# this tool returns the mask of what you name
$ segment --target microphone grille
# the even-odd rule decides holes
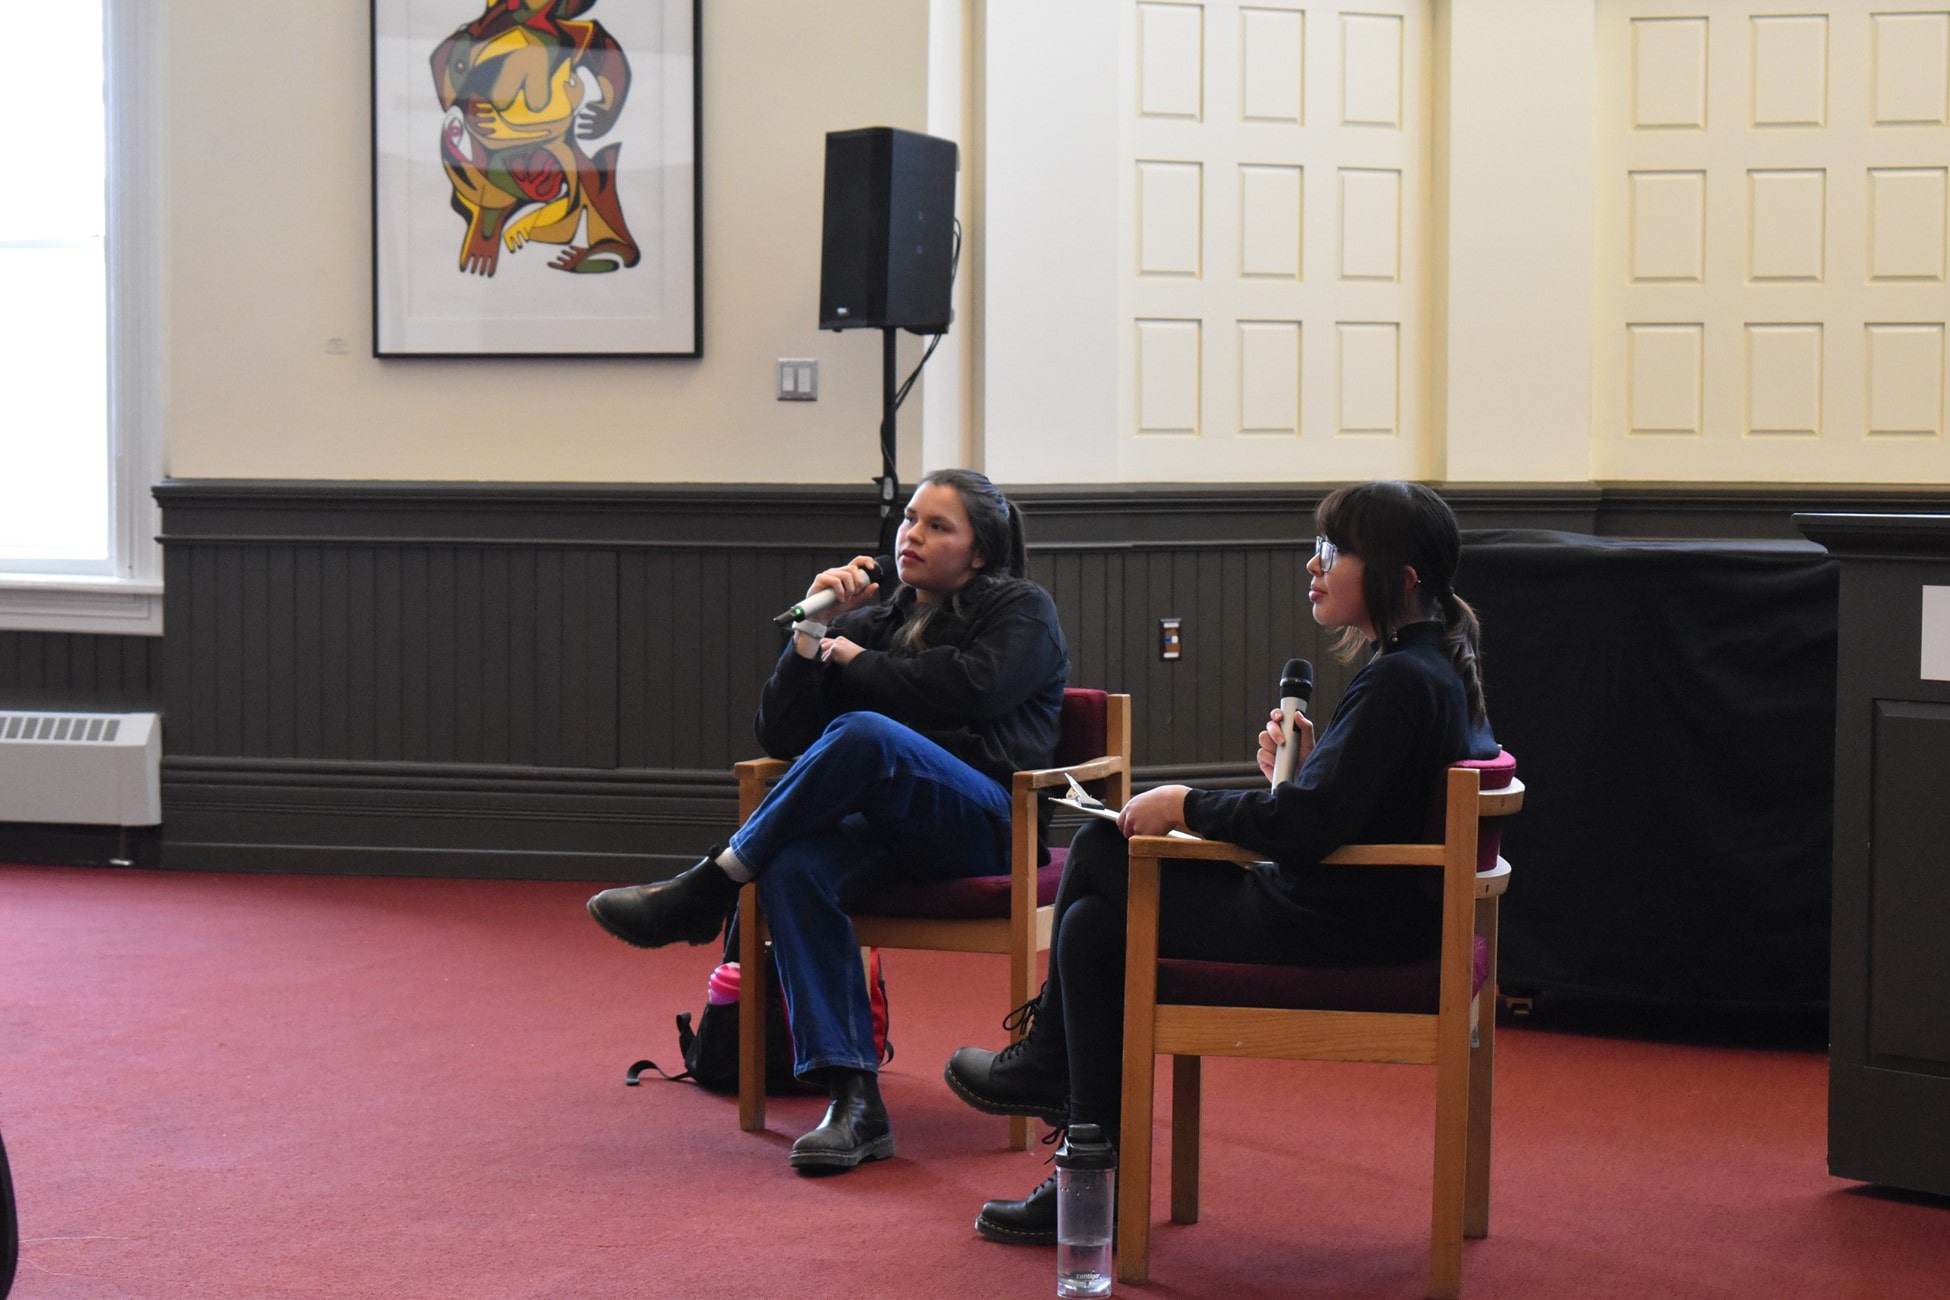
[[[1283,669],[1281,688],[1283,694],[1304,697],[1310,696],[1313,685],[1314,672],[1312,664],[1304,659],[1296,658],[1288,661]]]

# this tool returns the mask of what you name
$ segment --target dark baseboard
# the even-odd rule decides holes
[[[160,864],[169,869],[611,881],[664,879],[694,862],[705,846],[723,839],[736,822],[736,786],[727,773],[542,769],[427,763],[361,763],[188,758],[165,760],[162,791],[167,814]]]
[[[729,773],[526,770],[433,764],[361,764],[268,760],[170,759],[164,765],[163,794],[168,816],[163,835],[149,830],[146,864],[169,870],[646,882],[668,878],[695,862],[710,845],[722,843],[736,824],[736,787]],[[1139,768],[1133,775],[1138,790],[1173,781],[1236,787],[1258,778],[1241,764],[1178,772]],[[1082,819],[1056,819],[1052,842],[1067,843]],[[96,857],[77,856],[17,860],[96,862]],[[0,833],[0,859],[7,858],[8,837]]]

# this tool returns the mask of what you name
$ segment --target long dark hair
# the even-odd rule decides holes
[[[950,487],[958,493],[971,527],[974,554],[982,559],[982,566],[967,585],[949,594],[942,605],[919,605],[896,639],[898,646],[918,650],[924,646],[923,634],[935,611],[943,607],[960,617],[963,596],[979,585],[1005,578],[1028,578],[1028,564],[1025,531],[1019,509],[983,474],[966,468],[939,469],[924,476],[916,488],[933,485]]]
[[[1473,723],[1480,725],[1487,719],[1480,667],[1480,623],[1473,609],[1455,593],[1452,585],[1461,554],[1460,532],[1452,510],[1432,489],[1419,484],[1396,481],[1375,481],[1339,487],[1322,500],[1315,512],[1316,533],[1364,561],[1363,594],[1380,645],[1384,645],[1408,623],[1434,619],[1443,625],[1445,647],[1464,686]],[[1335,650],[1343,662],[1350,662],[1369,646],[1358,629],[1345,629]],[[1412,568],[1418,581],[1410,588],[1403,585],[1404,570]]]

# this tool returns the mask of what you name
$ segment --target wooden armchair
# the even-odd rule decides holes
[[[1138,836],[1131,840],[1117,1276],[1136,1284],[1148,1280],[1155,1055],[1173,1056],[1171,1221],[1198,1221],[1200,1058],[1206,1055],[1434,1064],[1437,1078],[1430,1296],[1455,1298],[1460,1290],[1462,1238],[1487,1236],[1494,1015],[1476,1012],[1476,992],[1487,986],[1494,993],[1498,899],[1509,883],[1510,865],[1499,856],[1499,819],[1519,810],[1525,792],[1507,752],[1495,760],[1458,764],[1447,771],[1444,839],[1438,844],[1346,846],[1324,861],[1340,866],[1425,865],[1443,868],[1441,955],[1422,964],[1358,968],[1309,968],[1158,959],[1159,861],[1165,857],[1246,861],[1256,856],[1232,843]]]
[[[1037,953],[1048,949],[1055,893],[1067,849],[1051,847],[1049,864],[1038,868],[1038,791],[1067,784],[1066,774],[1082,782],[1103,781],[1102,801],[1115,809],[1129,800],[1131,760],[1131,697],[1097,690],[1066,689],[1054,767],[1016,772],[1011,779],[1012,823],[1010,874],[929,885],[889,885],[851,916],[859,943],[870,946],[996,953],[1009,955],[1009,1006],[1020,1006],[1036,994]],[[740,1050],[740,1125],[746,1132],[763,1129],[765,1116],[764,980],[741,981]],[[789,767],[786,761],[765,759],[736,763],[741,823],[753,813],[769,785]],[[755,883],[741,889],[740,961],[742,970],[758,970],[765,929]],[[1023,1116],[1009,1118],[1011,1148],[1027,1150],[1032,1122]]]

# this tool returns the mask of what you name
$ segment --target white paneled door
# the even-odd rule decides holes
[[[1617,480],[1940,481],[1950,476],[1950,442],[1946,441],[1947,210],[1950,197],[1950,5],[1852,2],[1801,6],[1601,0],[1599,7],[1599,188],[1594,420],[1598,477]]]
[[[1366,4],[1141,0],[1130,5],[1122,28],[1120,353],[1119,476],[1128,480],[1321,480],[1428,475],[1437,467],[1429,418],[1430,22],[1427,0],[1381,0]]]

